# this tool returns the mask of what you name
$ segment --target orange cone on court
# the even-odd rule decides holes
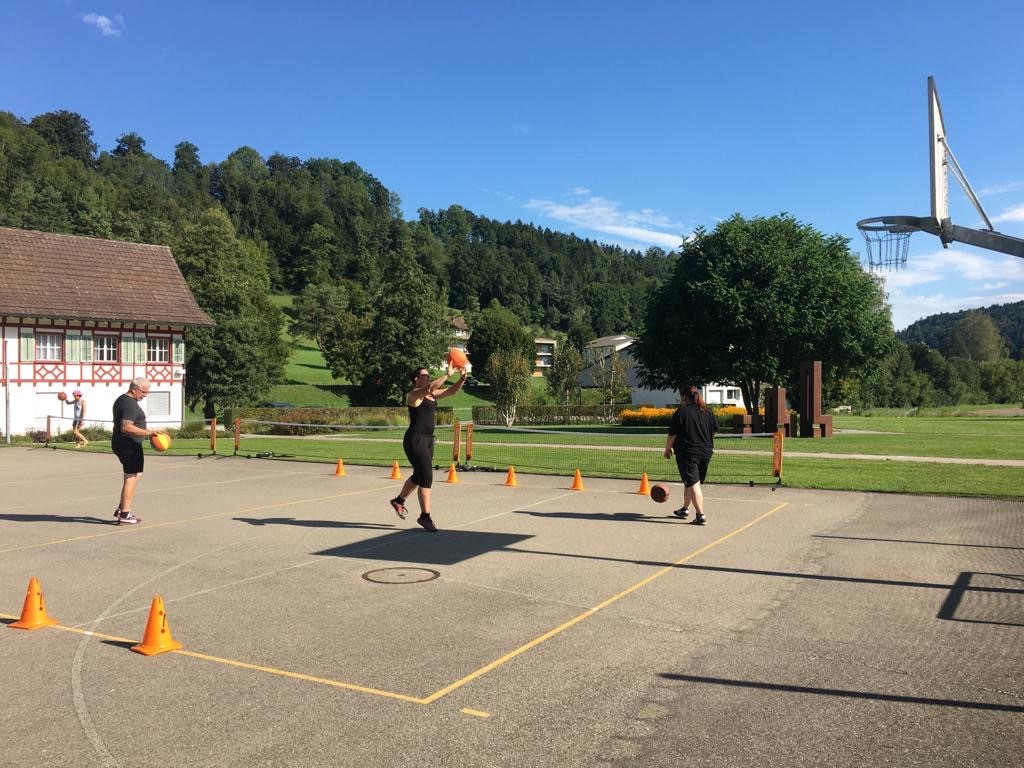
[[[400,471],[399,464],[396,459],[393,463],[392,471],[390,479],[395,480],[399,480],[403,478]]]
[[[336,467],[335,476],[345,476],[346,474],[345,469],[342,458],[339,458],[337,462]]]
[[[579,469],[576,468],[573,482],[570,490],[579,491],[585,490],[582,479],[581,473]]]
[[[451,464],[446,482],[449,483],[458,483],[459,479],[457,475],[455,464]]]
[[[639,490],[638,488],[637,494],[642,495],[650,495],[650,487],[647,473],[645,471],[642,475]]]
[[[30,580],[20,620],[8,625],[12,628],[31,630],[37,629],[57,624],[58,620],[50,618],[47,613],[41,587],[37,579],[33,576]]]
[[[510,466],[507,474],[507,478],[504,485],[513,487],[517,486],[517,480],[515,471],[514,467]]]
[[[145,655],[150,656],[165,652],[183,649],[183,644],[173,640],[167,620],[163,602],[161,596],[155,596],[152,603],[142,643],[131,647],[132,651]]]

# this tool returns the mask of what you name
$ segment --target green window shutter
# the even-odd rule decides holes
[[[121,340],[121,362],[124,364],[131,364],[135,363],[133,337],[125,335],[122,335]]]
[[[65,341],[65,360],[69,363],[76,363],[81,362],[81,353],[82,341],[80,332],[70,330],[66,332]]]
[[[175,338],[173,341],[173,355],[172,362],[177,365],[183,365],[185,361],[185,347],[183,339]]]
[[[23,362],[34,362],[34,357],[35,335],[32,329],[19,328],[20,346],[20,360]]]
[[[146,337],[143,335],[137,335],[134,337],[135,351],[135,360],[136,364],[145,364],[147,360],[146,351]]]
[[[89,363],[93,361],[93,340],[91,331],[83,331],[80,341],[80,361],[84,363]]]

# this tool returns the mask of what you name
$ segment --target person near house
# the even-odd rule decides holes
[[[149,392],[150,382],[144,378],[135,378],[130,383],[127,392],[119,396],[113,404],[113,435],[111,444],[112,452],[117,456],[123,467],[123,482],[119,504],[113,515],[117,525],[132,525],[142,521],[130,511],[137,484],[143,472],[144,466],[143,440],[165,430],[151,430],[147,427],[146,416],[140,404]]]
[[[81,389],[75,389],[73,393],[73,399],[69,402],[73,407],[73,418],[72,431],[76,444],[76,448],[81,448],[86,446],[89,442],[80,431],[83,425],[86,411],[86,402],[83,393]]]
[[[672,513],[684,520],[689,514],[688,508],[692,504],[695,514],[692,524],[703,525],[706,521],[704,510],[702,488],[713,453],[714,436],[718,428],[717,419],[707,407],[697,387],[690,385],[681,389],[680,406],[673,415],[669,427],[664,450],[665,459],[671,458],[674,450],[678,470],[684,486],[683,506]]]
[[[467,375],[464,368],[457,369],[449,363],[444,374],[432,382],[428,369],[422,367],[415,370],[411,376],[412,387],[407,396],[409,423],[403,441],[404,450],[413,470],[411,477],[406,480],[399,495],[390,500],[390,504],[400,519],[405,519],[408,512],[404,503],[415,488],[421,513],[416,522],[428,532],[438,531],[430,515],[430,497],[432,484],[434,440],[438,399],[456,394],[462,387]],[[460,378],[452,384],[448,382],[455,370],[459,370]]]

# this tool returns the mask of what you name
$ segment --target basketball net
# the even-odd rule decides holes
[[[865,239],[868,270],[872,272],[884,270],[898,271],[906,267],[910,235],[921,228],[912,224],[893,221],[887,221],[883,219],[896,217],[882,217],[883,221],[879,219],[863,220],[857,224]]]

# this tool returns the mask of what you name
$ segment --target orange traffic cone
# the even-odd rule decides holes
[[[517,486],[517,481],[515,472],[514,467],[510,466],[507,474],[507,478],[504,485],[513,487]]]
[[[570,490],[579,491],[585,490],[583,483],[581,474],[579,469],[576,469],[573,482]]]
[[[446,482],[449,483],[458,483],[459,479],[457,475],[456,468],[454,464],[450,464],[450,468]]]
[[[637,494],[642,495],[650,495],[650,487],[647,473],[645,471],[642,475],[639,490],[638,488]]]
[[[390,479],[395,480],[399,480],[403,478],[400,471],[399,464],[396,459],[393,463],[392,471]]]
[[[50,618],[47,613],[39,581],[33,576],[30,580],[20,620],[8,625],[13,628],[32,630],[56,624],[58,620]]]
[[[167,620],[163,602],[161,596],[155,596],[152,603],[142,643],[131,647],[132,651],[145,655],[150,656],[169,651],[182,649],[182,644],[173,640]]]
[[[345,476],[346,474],[342,458],[339,458],[336,467],[335,476]]]

